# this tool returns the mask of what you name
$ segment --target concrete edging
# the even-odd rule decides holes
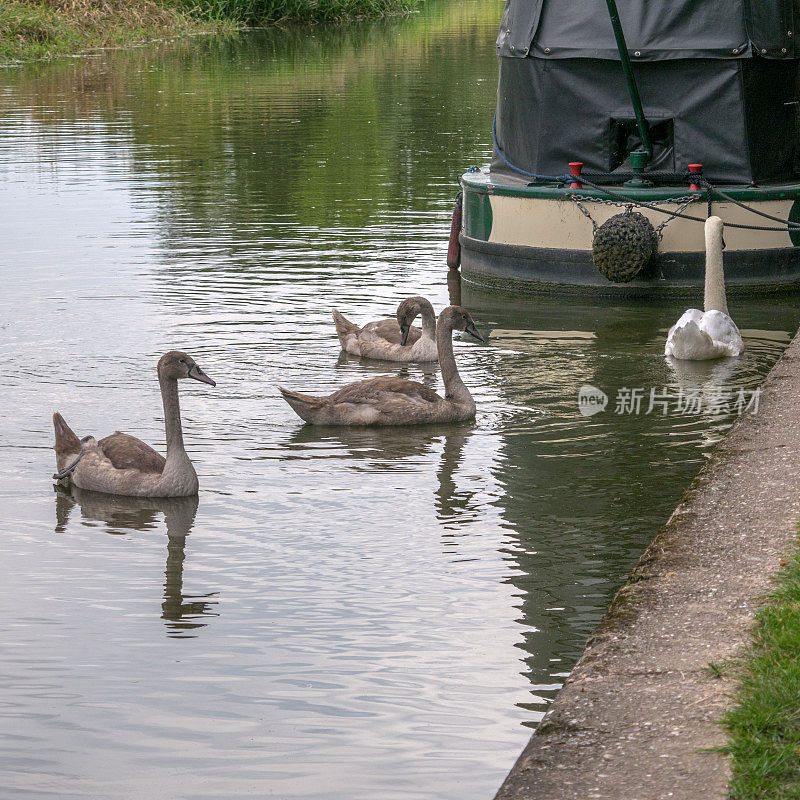
[[[496,795],[496,800],[606,800],[708,800],[726,797],[730,771],[726,757],[706,749],[724,744],[724,733],[718,724],[733,686],[730,678],[716,678],[708,662],[723,662],[737,654],[748,641],[754,615],[780,562],[796,546],[800,504],[800,332],[764,380],[758,413],[742,415],[720,443],[638,563],[628,583],[619,591],[567,681]]]

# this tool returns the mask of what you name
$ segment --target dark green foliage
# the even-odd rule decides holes
[[[272,22],[285,20],[326,22],[348,20],[361,17],[370,17],[411,11],[419,5],[420,0],[175,0],[178,4],[191,14],[211,19],[226,19],[249,23]]]

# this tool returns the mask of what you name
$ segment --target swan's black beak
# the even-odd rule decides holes
[[[485,339],[481,336],[473,322],[469,321],[465,328],[465,332],[474,338],[481,342],[485,343]]]
[[[203,372],[201,368],[197,364],[193,364],[190,368],[188,373],[188,377],[193,379],[210,385],[215,388],[216,382]]]
[[[401,333],[401,337],[400,342],[401,346],[406,346],[410,330],[410,326],[406,325],[401,325],[400,327]]]

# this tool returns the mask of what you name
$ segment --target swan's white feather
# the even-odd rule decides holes
[[[715,310],[704,312],[697,309],[688,309],[669,332],[665,348],[665,355],[684,360],[708,360],[723,357],[734,357],[740,355],[744,348],[744,344],[738,328],[728,314]]]

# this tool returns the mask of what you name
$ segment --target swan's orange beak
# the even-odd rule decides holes
[[[205,373],[202,370],[197,364],[193,364],[188,371],[188,377],[193,379],[210,385],[215,388],[216,382]]]

